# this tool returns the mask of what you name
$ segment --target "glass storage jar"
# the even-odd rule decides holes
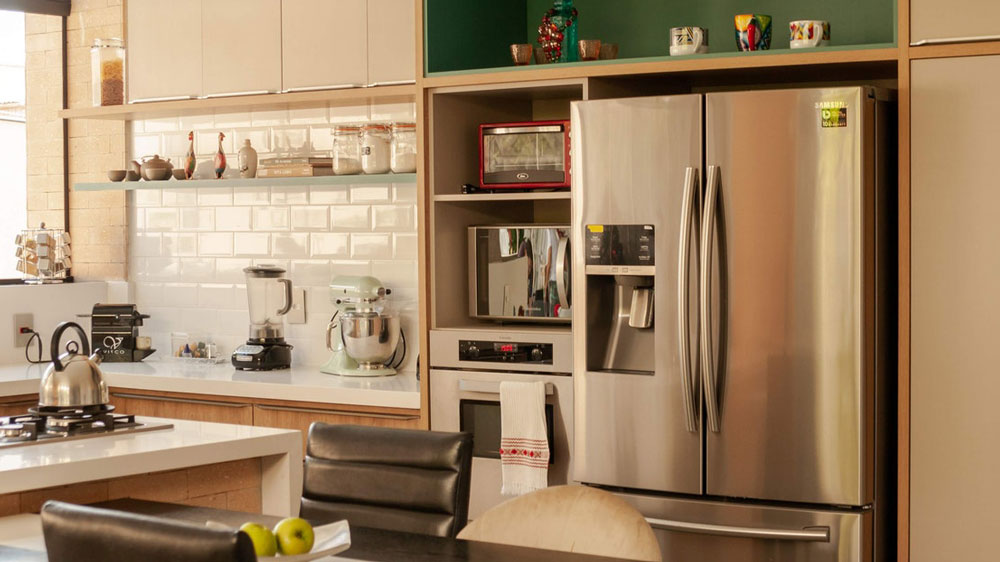
[[[416,127],[415,123],[409,122],[401,122],[392,124],[392,133],[390,167],[393,173],[412,173],[416,171],[416,156],[417,146]]]
[[[383,174],[390,172],[390,155],[391,133],[390,127],[383,123],[372,123],[363,125],[361,139],[361,164],[365,174]]]
[[[91,51],[93,105],[97,106],[120,105],[124,103],[124,63],[125,51],[122,40],[117,38],[95,39]]]
[[[332,172],[336,175],[353,175],[362,173],[360,135],[361,127],[354,125],[340,125],[333,128]]]

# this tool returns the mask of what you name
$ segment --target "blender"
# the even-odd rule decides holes
[[[262,264],[245,268],[250,324],[248,341],[236,349],[232,356],[232,364],[239,370],[263,371],[290,368],[292,346],[284,341],[284,316],[292,308],[292,284],[290,280],[283,277],[285,270],[279,266]]]

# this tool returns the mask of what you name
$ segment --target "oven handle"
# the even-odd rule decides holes
[[[459,379],[459,390],[463,392],[475,392],[491,394],[500,394],[500,382],[490,381],[482,381],[463,379]],[[545,384],[545,395],[550,396],[554,394],[554,384],[547,382]]]
[[[721,536],[773,540],[799,541],[808,542],[830,542],[830,528],[826,526],[807,527],[800,529],[777,529],[721,525],[651,518],[646,518],[647,522],[655,529],[680,532]]]

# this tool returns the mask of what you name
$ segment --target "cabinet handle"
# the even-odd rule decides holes
[[[253,91],[231,92],[206,94],[202,96],[202,99],[207,99],[227,97],[245,96],[252,95],[256,95],[273,94],[278,93],[274,90],[255,90]]]
[[[262,410],[271,411],[302,413],[344,415],[384,419],[405,420],[415,420],[419,419],[419,415],[396,414],[363,412],[344,410],[330,410],[307,408],[261,405],[257,403],[256,407]]]
[[[126,393],[111,393],[112,397],[131,399],[139,399],[155,401],[168,402],[187,404],[207,405],[234,408],[243,408],[251,406],[251,404],[245,403],[237,403],[218,401],[178,398]]]
[[[459,379],[459,392],[474,392],[490,394],[500,394],[500,382],[488,381],[480,381],[464,379]],[[555,390],[553,383],[549,382],[545,382],[545,395],[550,396],[554,394]]]
[[[369,83],[366,87],[394,86],[397,85],[408,85],[417,83],[414,79],[406,79],[408,80],[386,81],[381,81]]]
[[[356,84],[337,84],[333,85],[311,86],[295,87],[282,90],[282,93],[309,92],[311,91],[330,90],[341,89],[358,88],[365,87],[365,85],[360,83]]]
[[[1000,40],[1000,35],[988,35],[984,36],[953,37],[943,38],[925,39],[909,43],[911,46],[916,46],[933,45],[959,43],[982,42]]]
[[[134,99],[129,101],[128,104],[159,102],[197,99],[197,95],[180,95],[176,96],[157,97]]]

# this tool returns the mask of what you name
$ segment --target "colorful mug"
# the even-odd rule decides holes
[[[767,15],[753,14],[742,14],[735,16],[735,34],[738,47],[740,51],[748,51],[767,50],[770,48],[771,36],[771,16]]]
[[[708,30],[700,27],[674,27],[670,29],[670,47],[669,51],[672,56],[708,53]]]
[[[790,22],[789,26],[790,34],[790,47],[794,49],[801,48],[808,48],[828,45],[830,41],[830,26],[829,22],[820,20],[796,20]]]

